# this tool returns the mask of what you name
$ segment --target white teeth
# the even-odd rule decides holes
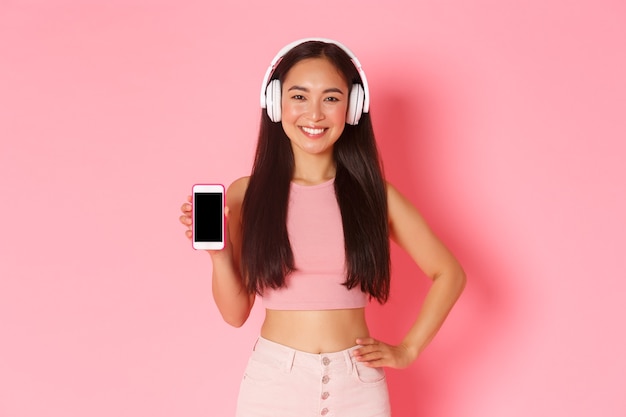
[[[318,129],[306,127],[302,127],[302,130],[307,133],[309,134],[316,135],[323,133],[325,129],[321,128],[316,128]]]

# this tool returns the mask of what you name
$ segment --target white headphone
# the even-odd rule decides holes
[[[357,125],[363,113],[369,113],[369,91],[366,77],[363,71],[360,63],[356,57],[347,47],[336,41],[324,38],[306,38],[291,43],[281,49],[272,61],[266,72],[261,89],[261,93],[260,98],[261,108],[266,108],[270,120],[274,122],[281,122],[281,93],[282,87],[278,79],[270,80],[276,67],[285,54],[300,44],[311,41],[318,41],[333,44],[342,49],[350,58],[358,71],[362,84],[354,83],[349,96],[349,101],[346,119],[346,123],[353,125]]]

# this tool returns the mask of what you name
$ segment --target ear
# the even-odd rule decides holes
[[[349,103],[346,118],[346,123],[352,125],[357,125],[362,115],[363,111],[365,93],[362,85],[355,83],[352,88],[349,98]]]
[[[281,122],[281,82],[277,79],[273,79],[268,85],[266,89],[266,104],[267,112],[269,117],[272,122]]]

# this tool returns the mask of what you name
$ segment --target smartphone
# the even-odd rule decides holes
[[[192,193],[193,239],[192,237],[193,248],[199,250],[220,250],[224,248],[224,217],[225,195],[224,186],[219,184],[197,184],[193,186]]]

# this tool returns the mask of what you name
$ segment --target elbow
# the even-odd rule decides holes
[[[214,300],[219,312],[226,323],[236,328],[242,327],[248,319],[254,303],[254,298],[251,298],[247,295],[236,297],[228,297],[220,296],[218,292],[214,291]]]
[[[437,274],[433,277],[433,281],[436,281],[443,277],[446,283],[447,281],[447,286],[455,292],[459,296],[463,291],[466,285],[467,281],[467,277],[462,267],[458,264],[453,268],[451,268],[441,274]]]
[[[238,328],[242,327],[246,320],[246,319],[233,318],[227,317],[223,317],[224,321],[228,324],[233,327]]]
[[[458,290],[459,295],[462,293],[467,283],[467,277],[465,271],[459,265],[458,269],[455,274],[453,274],[455,278],[455,283]]]
[[[249,316],[249,310],[247,313],[243,314],[227,314],[223,312],[222,313],[222,317],[225,322],[231,326],[237,328],[239,328],[243,326],[247,320]]]

